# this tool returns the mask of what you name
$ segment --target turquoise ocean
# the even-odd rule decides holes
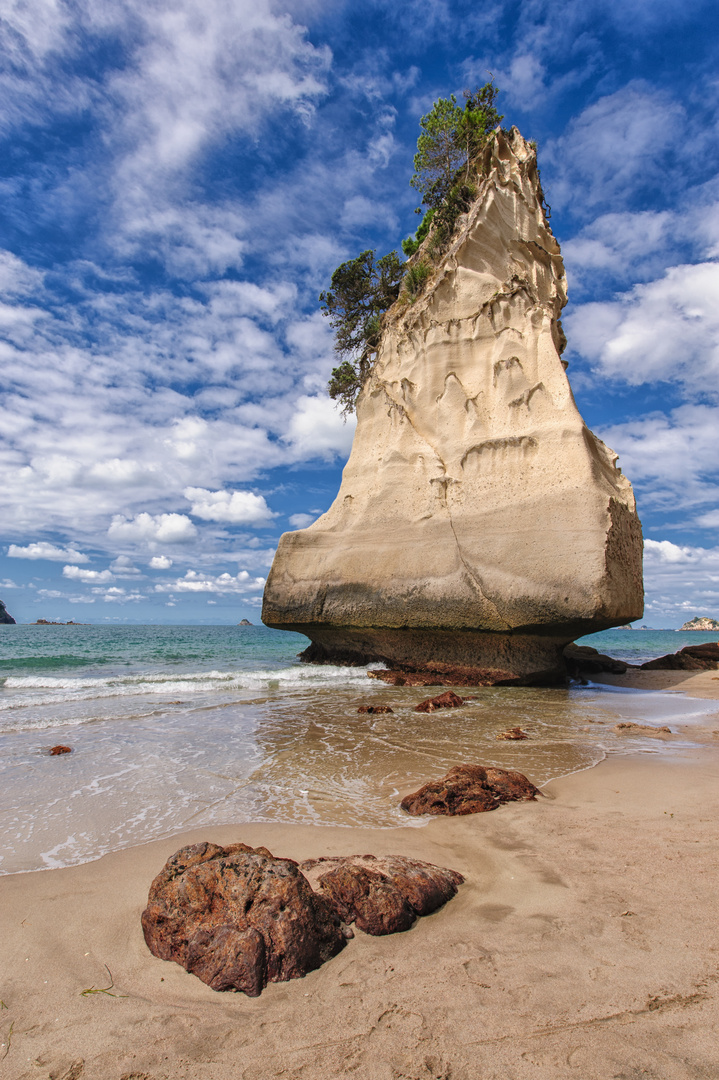
[[[697,720],[716,711],[716,702],[579,683],[559,688],[482,688],[462,692],[475,699],[464,708],[431,715],[414,713],[414,705],[432,692],[422,688],[390,687],[368,677],[368,669],[306,665],[296,659],[308,641],[303,636],[256,626],[0,626],[0,874],[50,868],[92,860],[110,851],[200,826],[269,821],[376,827],[424,824],[406,817],[398,807],[399,796],[461,761],[474,761],[522,770],[537,784],[592,766],[608,754],[627,752],[627,739],[611,730],[620,719],[659,724]],[[701,641],[716,640],[716,632],[606,631],[580,641],[635,664]],[[649,753],[673,752],[657,740],[633,738],[630,747]],[[518,725],[532,736],[524,742],[497,741],[496,733]],[[360,703],[389,703],[394,713],[380,716],[357,714]],[[50,757],[48,750],[57,743],[71,746],[73,753]]]

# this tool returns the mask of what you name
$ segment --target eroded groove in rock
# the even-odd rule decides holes
[[[641,532],[631,486],[616,465],[616,456],[586,428],[574,402],[560,353],[566,342],[559,318],[566,301],[566,282],[560,250],[542,211],[534,150],[515,129],[494,133],[477,198],[418,300],[387,312],[378,353],[357,405],[358,425],[339,493],[330,510],[307,529],[283,535],[264,591],[263,622],[307,635],[313,643],[307,659],[379,660],[402,671],[441,671],[443,667],[477,672],[476,681],[538,681],[564,677],[563,647],[582,634],[633,621],[642,614]]]

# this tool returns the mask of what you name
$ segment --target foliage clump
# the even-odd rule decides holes
[[[465,107],[459,106],[453,94],[447,99],[439,98],[427,115],[422,117],[411,185],[419,192],[427,209],[415,234],[402,241],[402,252],[411,260],[428,236],[427,254],[434,259],[445,250],[451,240],[458,218],[469,210],[478,190],[472,180],[472,170],[491,133],[503,121],[494,104],[499,92],[492,81],[472,92],[464,92]],[[324,316],[328,316],[335,331],[335,351],[344,359],[333,371],[327,387],[330,397],[341,402],[344,414],[353,411],[357,397],[370,368],[368,356],[378,348],[382,330],[382,316],[400,296],[407,302],[414,302],[432,273],[431,263],[426,259],[404,264],[395,251],[375,261],[375,251],[368,250],[339,266],[332,276],[330,289],[319,296]]]
[[[366,250],[354,259],[344,263],[334,271],[329,290],[320,294],[319,298],[323,314],[328,317],[335,331],[335,352],[344,357],[353,356],[352,360],[346,359],[333,371],[328,386],[329,395],[334,400],[341,400],[345,414],[352,410],[363,379],[368,354],[378,347],[381,334],[381,316],[398,298],[404,265],[395,251],[376,260],[374,250]]]

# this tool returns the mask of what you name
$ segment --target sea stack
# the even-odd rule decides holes
[[[577,409],[560,355],[566,343],[559,318],[568,296],[561,251],[547,221],[534,148],[514,128],[493,133],[484,154],[476,197],[417,300],[400,299],[385,315],[381,343],[357,402],[357,429],[339,493],[329,511],[306,529],[282,536],[265,589],[262,619],[268,626],[301,632],[312,640],[304,659],[328,662],[383,662],[404,670],[471,673],[480,682],[545,681],[564,676],[563,648],[578,636],[636,620],[643,613],[642,536],[631,485],[616,465],[617,455],[588,430]],[[432,231],[412,261],[428,258]]]
[[[11,624],[15,625],[16,621],[9,613],[6,608],[4,604],[0,599],[0,624]]]

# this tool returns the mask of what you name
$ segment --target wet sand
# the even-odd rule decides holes
[[[83,866],[0,878],[0,926],[3,960],[0,988],[0,1067],[10,1080],[38,1077],[59,1080],[213,1080],[356,1077],[360,1080],[635,1080],[693,1080],[717,1076],[719,1007],[719,910],[716,903],[719,808],[719,704],[716,716],[691,728],[692,748],[680,737],[674,750],[613,756],[592,769],[551,782],[539,802],[509,805],[489,814],[431,821],[426,828],[366,829],[270,824],[214,827],[118,852]],[[176,965],[151,957],[144,944],[139,919],[152,877],[179,845],[201,839],[267,845],[274,853],[299,859],[324,854],[403,853],[457,869],[467,877],[455,900],[405,933],[378,939],[358,933],[340,955],[302,980],[270,985],[258,999],[215,993]],[[632,672],[606,681],[635,686],[648,675],[654,688],[719,697],[717,673]],[[107,988],[110,992],[81,995],[86,988]]]

